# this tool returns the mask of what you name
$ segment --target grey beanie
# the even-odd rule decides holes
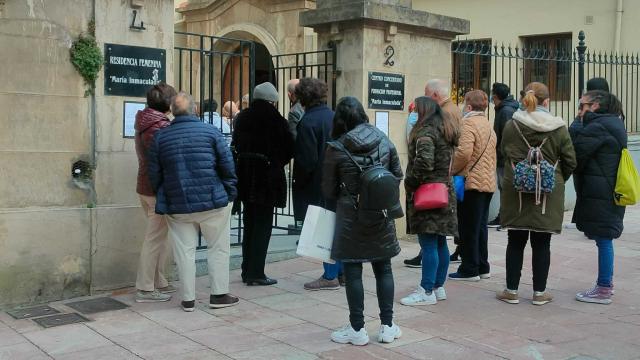
[[[260,100],[264,100],[272,102],[279,102],[279,95],[277,90],[274,85],[269,82],[264,83],[260,84],[255,87],[253,95],[253,99]]]

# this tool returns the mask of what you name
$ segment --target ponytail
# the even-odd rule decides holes
[[[531,82],[525,89],[525,94],[522,101],[526,111],[530,113],[535,111],[538,105],[542,105],[546,99],[550,98],[548,87],[542,83],[538,82]]]
[[[533,91],[534,90],[528,90],[523,99],[523,104],[526,110],[526,111],[530,113],[535,111],[538,104],[538,101]]]

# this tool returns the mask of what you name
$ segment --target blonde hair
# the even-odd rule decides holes
[[[542,105],[544,101],[550,97],[548,88],[545,84],[538,82],[533,82],[528,84],[524,91],[525,93],[522,102],[527,112],[535,112],[537,105]]]

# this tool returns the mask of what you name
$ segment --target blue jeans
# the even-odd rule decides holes
[[[613,239],[607,239],[598,237],[594,239],[598,248],[598,274],[597,285],[599,286],[608,287],[612,286],[612,282],[614,267],[614,256]]]
[[[449,264],[449,251],[445,236],[433,234],[424,233],[418,235],[419,241],[422,251],[422,278],[420,284],[428,294],[435,288],[443,286],[446,280]]]
[[[342,263],[340,261],[336,261],[335,264],[323,263],[324,273],[322,277],[327,280],[333,280],[343,273],[342,267]]]

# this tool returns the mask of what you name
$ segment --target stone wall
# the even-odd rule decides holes
[[[73,40],[87,30],[95,8],[96,38],[102,50],[105,42],[173,49],[173,2],[169,0],[142,0],[141,16],[147,30],[140,32],[130,31],[131,15],[130,1],[67,0],[63,2],[24,0],[5,0],[0,3],[0,99],[0,161],[3,169],[0,174],[0,308],[25,303],[35,303],[87,294],[94,289],[107,289],[133,285],[138,254],[143,234],[145,221],[135,193],[137,162],[132,139],[122,139],[122,97],[103,96],[103,77],[98,78],[95,100],[96,112],[93,118],[92,97],[86,97],[83,80],[70,63],[69,52]],[[73,163],[79,159],[89,160],[96,150],[95,195],[74,185],[71,176]],[[167,51],[168,81],[172,82],[172,51]],[[143,102],[141,98],[126,98]]]

